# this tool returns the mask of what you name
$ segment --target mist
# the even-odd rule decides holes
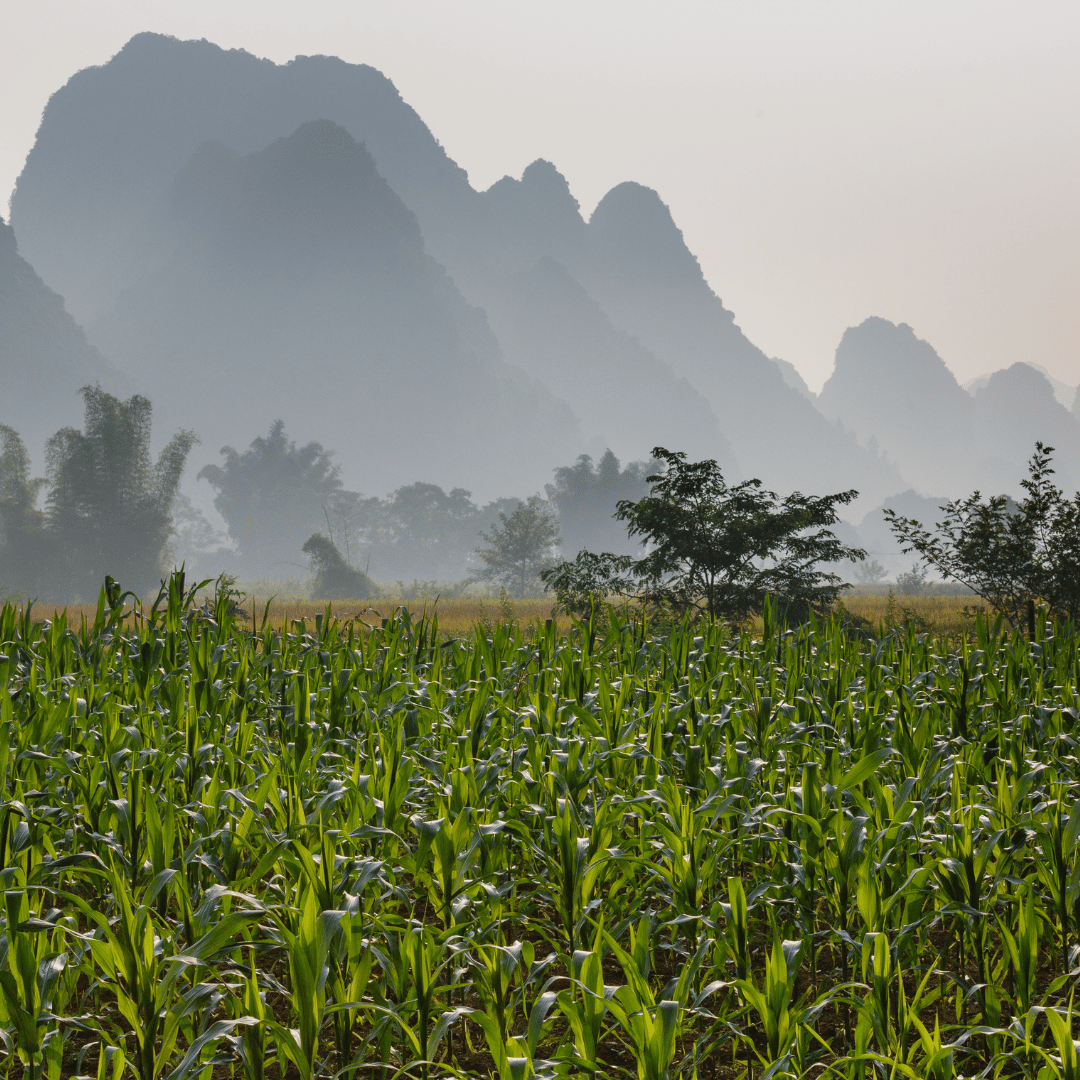
[[[1036,439],[1056,448],[1057,482],[1071,493],[1080,483],[1080,432],[1073,384],[1048,376],[1054,357],[1028,354],[962,385],[920,329],[869,311],[838,340],[832,372],[816,395],[795,365],[762,351],[713,289],[663,193],[629,177],[611,187],[587,213],[558,163],[538,157],[517,174],[478,188],[383,71],[323,55],[276,63],[210,43],[141,32],[106,64],[74,73],[50,98],[0,231],[0,421],[7,433],[0,542],[40,554],[37,564],[9,558],[0,589],[86,599],[112,567],[102,524],[91,557],[67,550],[102,506],[66,498],[63,448],[89,447],[93,428],[86,386],[104,401],[148,403],[138,438],[140,481],[116,505],[146,521],[147,550],[116,558],[142,590],[177,560],[204,577],[225,572],[248,582],[304,579],[314,570],[304,545],[318,533],[353,567],[383,588],[461,587],[477,571],[476,548],[523,501],[538,494],[559,520],[561,558],[583,549],[629,552],[635,547],[612,516],[618,501],[647,494],[650,454],[659,445],[717,461],[731,481],[756,478],[778,493],[859,490],[844,529],[894,574],[903,568],[901,553],[881,526],[884,507],[917,506],[925,519],[944,501],[977,490],[1016,496]]]

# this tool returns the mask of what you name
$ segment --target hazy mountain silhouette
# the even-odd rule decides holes
[[[0,218],[0,422],[16,429],[41,467],[40,450],[45,440],[59,428],[80,423],[84,405],[77,392],[82,385],[98,383],[114,388],[117,375],[88,341],[82,330],[65,308],[63,299],[45,285],[27,261],[20,256],[13,229]]]
[[[263,150],[244,157],[215,142],[203,145],[177,175],[172,192],[176,250],[169,264],[129,289],[92,328],[93,337],[117,363],[137,374],[170,423],[195,427],[203,434],[203,457],[212,457],[223,443],[243,444],[285,406],[290,430],[335,449],[346,484],[384,491],[422,476],[437,483],[469,482],[498,492],[538,486],[581,438],[571,411],[504,362],[483,313],[467,304],[443,269],[426,254],[418,222],[378,172],[370,153],[337,124],[324,120],[308,122]]]
[[[521,273],[547,257],[557,260],[594,297],[613,326],[632,336],[706,400],[738,462],[727,466],[733,474],[758,476],[782,490],[855,486],[877,498],[902,483],[900,474],[820,418],[801,379],[796,384],[747,340],[709,286],[666,207],[653,190],[625,182],[607,194],[586,224],[565,179],[551,163],[540,159],[527,167],[519,181],[506,176],[483,194],[489,226],[477,235],[473,254],[452,267],[456,277],[469,283],[470,294],[491,313],[493,325],[511,355],[518,356],[503,331],[508,321],[498,314],[508,292],[502,283],[508,276],[518,282],[518,312],[529,302],[522,290]],[[697,427],[686,424],[682,445],[698,442]],[[651,389],[644,407],[661,410]],[[708,453],[726,465],[724,448]],[[624,353],[624,371],[633,363]],[[532,302],[544,306],[539,295]]]
[[[587,227],[567,181],[552,163],[540,158],[526,168],[520,180],[505,176],[480,195],[488,227],[475,245],[477,251],[476,264],[485,266],[494,277],[528,270],[542,258],[549,257],[566,265],[579,266],[582,252],[587,241]]]
[[[613,326],[602,310],[560,263],[545,255],[529,270],[506,277],[497,297],[492,296],[486,305],[496,334],[508,354],[555,393],[569,394],[585,431],[597,432],[623,458],[639,452],[644,431],[654,444],[677,446],[695,457],[714,457],[733,474],[737,469],[735,457],[705,399],[635,339]]]
[[[818,396],[818,406],[828,419],[840,421],[864,440],[873,437],[912,485],[926,492],[944,488],[958,493],[974,481],[972,469],[975,405],[931,345],[917,337],[910,326],[872,317],[845,332],[836,353],[834,370]]]
[[[809,388],[804,379],[795,366],[788,361],[778,358],[772,358],[772,362],[779,368],[782,377],[787,385],[812,401],[816,400],[816,396]]]
[[[992,375],[986,385],[977,391],[974,398],[983,449],[981,485],[985,491],[1003,492],[1016,496],[1023,494],[1018,483],[1027,476],[1026,464],[1033,451],[1036,439],[1054,448],[1055,483],[1070,495],[1080,487],[1080,422],[1055,396],[1054,388],[1042,372],[1027,363],[1019,362]]]
[[[260,150],[305,122],[326,117],[342,125],[374,154],[380,172],[420,220],[430,252],[440,259],[441,221],[467,219],[479,202],[464,173],[448,156],[387,77],[369,66],[349,64],[328,56],[299,57],[284,66],[203,41],[183,41],[157,33],[136,34],[107,64],[81,70],[49,99],[35,142],[12,198],[12,218],[26,255],[48,283],[66,297],[71,311],[84,323],[104,312],[119,292],[166,262],[175,238],[167,227],[168,190],[177,172],[207,140],[217,140],[243,154]]]
[[[744,474],[760,477],[779,491],[799,489],[810,493],[855,486],[870,501],[903,484],[897,470],[824,419],[805,395],[786,382],[778,366],[748,340],[709,285],[667,207],[653,190],[634,183],[622,183],[608,193],[596,208],[588,224],[588,244],[580,276],[616,324],[630,331],[706,396],[734,448]]]
[[[1053,377],[1047,368],[1039,364],[1025,361],[1032,368],[1043,375],[1051,386],[1057,401],[1068,409],[1072,408],[1074,404],[1078,387],[1063,382]],[[973,396],[988,383],[993,373],[987,373],[969,380],[962,384],[964,389]]]
[[[818,397],[818,406],[827,417],[839,421],[865,439],[874,438],[911,484],[921,491],[947,491],[954,499],[978,489],[988,494],[1017,494],[1036,440],[1055,446],[1059,485],[1074,491],[1076,484],[1076,461],[1080,460],[1080,424],[1058,400],[1048,379],[1031,365],[1019,364],[993,374],[973,396],[964,390],[930,344],[918,338],[910,326],[874,317],[846,331],[837,350],[834,370]]]
[[[738,459],[741,475],[757,475],[779,490],[823,491],[855,485],[872,501],[905,485],[897,470],[823,418],[799,389],[788,385],[777,366],[747,340],[709,286],[660,197],[638,184],[620,184],[602,200],[587,223],[555,166],[538,161],[518,180],[506,179],[479,194],[388,80],[372,68],[325,57],[307,57],[281,66],[209,44],[142,33],[106,65],[80,72],[51,98],[11,204],[14,222],[43,277],[67,296],[74,312],[97,322],[127,287],[136,290],[122,302],[127,318],[138,320],[132,297],[150,299],[144,282],[154,273],[194,273],[191,220],[173,212],[170,188],[178,171],[210,139],[241,154],[259,151],[303,122],[323,118],[338,122],[369,149],[380,173],[418,220],[428,253],[444,265],[466,299],[487,309],[498,328],[514,326],[529,288],[546,280],[534,270],[545,255],[559,262],[602,309],[615,331],[639,338],[640,346],[703,396]],[[639,387],[627,375],[643,358],[627,337],[609,337],[605,349],[607,378],[626,382],[620,393],[648,402],[661,366]],[[700,410],[674,382],[659,396],[675,410],[686,400],[687,439],[698,440]],[[593,331],[576,322],[582,336],[566,343],[566,355],[582,355]],[[650,429],[642,429],[638,448],[624,456],[641,457],[657,441]],[[101,323],[102,340],[118,341],[116,315]],[[554,350],[546,344],[523,352],[523,367]],[[541,290],[534,303],[558,322],[550,297]],[[729,450],[718,440],[710,455],[724,460]],[[505,359],[517,363],[520,357],[504,342]],[[573,384],[560,389],[575,399]],[[584,431],[595,442],[602,431]]]
[[[627,459],[656,444],[678,446],[693,456],[717,458],[733,475],[739,471],[734,454],[705,398],[637,339],[616,326],[565,265],[581,265],[589,230],[565,179],[550,162],[539,160],[528,167],[519,181],[506,176],[482,194],[488,228],[474,244],[474,258],[462,273],[471,284],[472,296],[483,305],[506,355],[554,392],[569,396],[585,430]],[[648,448],[643,448],[642,434],[648,432]]]

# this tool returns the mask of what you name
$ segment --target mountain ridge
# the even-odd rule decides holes
[[[561,447],[582,444],[573,411],[505,363],[483,313],[468,305],[445,270],[428,255],[415,217],[380,175],[370,152],[331,120],[302,123],[291,135],[247,156],[202,148],[180,172],[175,187],[179,241],[171,261],[128,290],[90,330],[99,346],[139,378],[170,421],[201,430],[206,454],[253,437],[283,410],[299,439],[317,438],[337,452],[346,482],[365,490],[389,490],[422,476],[449,487],[465,482],[492,493],[540,486],[561,459]],[[516,417],[515,439],[493,456],[489,434],[468,417],[476,403]],[[403,423],[421,431],[440,431],[442,453],[434,460],[428,447],[406,435]],[[199,400],[191,390],[213,386],[210,400]]]

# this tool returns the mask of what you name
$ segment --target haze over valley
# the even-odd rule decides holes
[[[708,282],[664,195],[627,177],[585,215],[558,163],[542,159],[480,191],[382,71],[323,55],[279,64],[210,43],[141,32],[106,64],[78,71],[50,99],[0,233],[0,422],[22,437],[35,476],[45,474],[45,440],[82,422],[81,386],[150,399],[156,448],[182,429],[196,435],[180,487],[173,552],[199,562],[199,572],[268,578],[296,576],[305,537],[336,528],[354,562],[382,581],[466,577],[478,536],[519,500],[543,492],[560,521],[565,558],[583,547],[619,545],[609,520],[617,498],[640,497],[653,446],[717,460],[729,481],[758,478],[778,493],[859,490],[844,533],[895,574],[906,564],[881,522],[885,506],[932,520],[938,504],[976,490],[1016,496],[1036,439],[1055,447],[1056,480],[1069,494],[1080,486],[1080,423],[1075,386],[1050,377],[1040,355],[1024,356],[963,386],[919,329],[869,312],[837,342],[834,370],[816,395],[788,359],[767,357]],[[268,446],[288,459],[317,441],[325,482],[318,497],[280,505],[280,543],[254,541],[273,519],[243,536],[221,465],[251,466]]]

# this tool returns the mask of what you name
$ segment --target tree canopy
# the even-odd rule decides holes
[[[649,476],[650,493],[638,501],[620,500],[614,517],[625,523],[630,537],[639,539],[646,552],[637,559],[605,552],[601,557],[583,551],[576,560],[547,572],[545,580],[563,602],[580,605],[584,595],[637,592],[681,609],[705,610],[712,616],[740,619],[760,609],[769,593],[794,617],[830,606],[845,585],[838,576],[822,569],[823,564],[864,559],[866,552],[844,545],[830,529],[839,521],[836,508],[852,501],[858,495],[854,489],[816,498],[796,493],[780,498],[755,479],[729,486],[715,460],[688,462],[685,454],[656,446],[652,455],[665,469]]]
[[[60,562],[60,578],[68,595],[95,595],[107,573],[140,591],[157,585],[163,572],[172,524],[172,506],[190,450],[198,439],[192,431],[179,431],[153,462],[150,451],[152,404],[139,394],[124,401],[96,387],[82,387],[85,414],[83,429],[63,428],[49,440],[46,450],[49,489],[46,501],[49,531],[55,535]]]
[[[555,563],[554,550],[560,544],[558,519],[549,505],[537,495],[518,505],[510,515],[499,511],[499,522],[481,535],[487,546],[477,548],[476,553],[485,566],[472,574],[475,581],[489,581],[501,584],[515,597],[524,597],[538,593],[544,588],[541,574]]]
[[[1016,625],[1023,621],[1029,601],[1043,601],[1052,615],[1080,619],[1080,492],[1069,501],[1051,479],[1054,448],[1038,442],[1028,465],[1028,477],[1020,482],[1027,495],[1017,504],[1004,494],[984,499],[977,490],[964,500],[950,501],[941,507],[943,518],[930,531],[919,522],[886,509],[885,516],[906,553],[914,551],[945,578],[961,582]]]
[[[609,448],[595,465],[590,455],[580,455],[574,465],[556,468],[554,483],[546,486],[547,497],[558,513],[564,553],[574,554],[583,549],[598,549],[625,554],[631,554],[635,546],[627,537],[625,528],[613,517],[619,500],[636,501],[649,493],[648,475],[656,470],[656,462],[633,462],[622,468],[618,459]]]
[[[22,440],[15,430],[5,425],[0,425],[0,593],[22,591],[37,593],[40,587],[40,577],[47,561],[45,526],[45,515],[37,506],[40,491],[46,482],[44,478],[31,478],[30,457]]]
[[[123,401],[96,387],[82,387],[85,419],[83,429],[63,428],[47,441],[47,478],[31,479],[29,460],[20,437],[9,427],[0,431],[0,570],[6,590],[71,599],[96,595],[107,574],[140,591],[155,587],[165,572],[172,526],[172,508],[186,461],[197,437],[190,431],[177,432],[154,462],[150,452],[152,405],[139,394]],[[36,507],[40,491],[47,484],[44,513]]]
[[[312,593],[315,598],[328,600],[349,599],[368,599],[376,595],[377,591],[373,583],[365,573],[349,565],[333,542],[324,535],[317,533],[308,538],[302,549],[310,558],[315,577],[312,587]]]
[[[299,447],[286,434],[284,421],[277,419],[266,436],[256,437],[242,454],[229,445],[222,448],[224,463],[204,466],[197,475],[217,489],[214,504],[227,523],[231,537],[237,542],[248,572],[282,577],[282,568],[294,564],[305,539],[326,520],[328,509],[343,490],[338,468],[327,451],[316,440]]]

